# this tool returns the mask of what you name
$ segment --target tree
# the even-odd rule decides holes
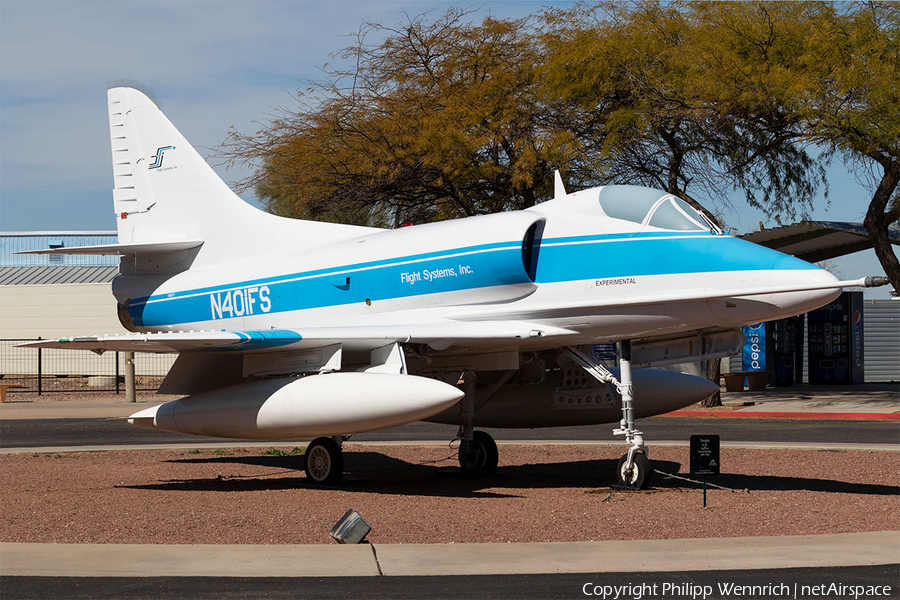
[[[545,12],[544,42],[548,52],[545,93],[576,116],[565,120],[585,122],[577,137],[589,157],[588,162],[603,182],[636,183],[661,188],[684,199],[716,222],[720,220],[703,204],[724,205],[730,191],[743,190],[748,202],[776,219],[806,212],[825,177],[824,168],[811,157],[803,140],[803,122],[789,107],[793,89],[784,67],[798,56],[797,37],[806,17],[800,3],[605,3],[591,5],[580,3],[572,8]],[[720,360],[708,362],[707,378],[719,382]],[[703,403],[708,406],[722,405],[718,392]]]
[[[548,52],[545,90],[562,106],[585,123],[577,134],[600,181],[642,184],[663,189],[681,197],[715,221],[719,220],[703,205],[724,206],[731,191],[744,190],[748,202],[776,218],[805,213],[824,179],[824,169],[816,164],[801,141],[800,121],[787,111],[775,85],[759,86],[777,70],[774,59],[759,63],[755,72],[734,73],[744,60],[734,39],[719,40],[723,27],[715,20],[733,10],[745,14],[735,23],[742,35],[755,36],[760,28],[780,46],[790,46],[797,24],[786,5],[775,3],[770,14],[764,5],[648,2],[626,3],[607,2],[594,5],[579,3],[572,8],[545,12],[544,42]]]
[[[900,218],[900,132],[898,104],[898,6],[885,3],[838,5],[828,2],[717,2],[681,0],[666,3],[638,0],[631,2],[578,3],[570,8],[544,10],[539,21],[488,19],[470,24],[468,12],[454,8],[432,21],[421,15],[393,28],[371,23],[362,26],[355,42],[339,56],[353,65],[345,69],[326,67],[325,78],[298,95],[299,109],[283,111],[250,137],[232,131],[222,153],[230,161],[251,161],[259,168],[243,185],[253,186],[272,212],[288,216],[396,226],[407,221],[420,222],[527,207],[551,196],[551,169],[563,166],[576,185],[627,183],[661,188],[685,199],[713,220],[735,190],[776,221],[807,215],[818,190],[826,186],[824,163],[834,155],[880,170],[865,222],[888,277],[898,286],[900,267],[887,239],[887,226]],[[711,361],[709,378],[718,380],[718,361]]]
[[[301,104],[297,112],[284,111],[251,137],[232,131],[223,152],[230,161],[252,160],[259,168],[243,187],[253,186],[273,213],[308,218],[360,223],[371,221],[373,213],[388,214],[394,226],[407,221],[420,222],[528,207],[552,194],[552,166],[568,163],[573,154],[572,137],[566,130],[552,127],[545,104],[538,101],[536,71],[541,60],[527,21],[486,18],[481,24],[467,23],[468,12],[454,8],[431,22],[421,15],[395,28],[369,23],[361,28],[355,44],[344,50],[340,57],[353,63],[351,69],[326,68],[325,80],[312,83],[306,94],[297,94]],[[371,38],[383,39],[370,45]]]
[[[880,262],[896,293],[900,286],[900,263],[890,244],[888,228],[900,220],[900,91],[900,6],[888,3],[863,2],[853,4],[844,11],[831,4],[819,4],[807,36],[806,57],[800,66],[804,85],[797,110],[806,122],[808,138],[839,154],[860,171],[871,174],[872,197],[864,221]]]

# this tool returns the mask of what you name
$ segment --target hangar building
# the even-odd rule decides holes
[[[35,232],[0,232],[0,361],[0,375],[6,379],[17,376],[33,376],[38,371],[36,350],[15,348],[17,341],[82,335],[128,333],[117,320],[116,301],[111,292],[111,282],[118,272],[119,257],[115,256],[73,255],[19,255],[15,252],[53,248],[117,243],[116,231],[39,231]],[[116,373],[116,352],[100,356],[90,353],[45,350],[41,355],[43,375],[71,376],[102,375],[110,376]],[[136,360],[137,376],[164,376],[174,360],[174,356],[152,355],[137,355]]]

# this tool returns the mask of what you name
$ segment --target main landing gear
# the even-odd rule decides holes
[[[619,380],[592,356],[576,347],[570,347],[566,349],[567,354],[595,378],[604,383],[614,383],[622,399],[622,417],[619,428],[613,431],[614,435],[623,435],[629,448],[619,461],[616,473],[619,486],[637,489],[645,489],[650,486],[653,470],[644,441],[642,432],[635,428],[633,389],[631,367],[631,345],[629,340],[623,340],[621,343],[620,374]]]
[[[307,478],[314,483],[322,485],[334,485],[340,482],[343,472],[343,459],[341,446],[342,436],[320,437],[313,440],[307,447],[305,454],[305,470]]]
[[[499,458],[498,448],[495,441],[488,433],[481,431],[472,431],[472,441],[467,443],[463,442],[460,446],[458,456],[460,466],[463,472],[473,474],[489,474],[494,473],[497,467]]]
[[[474,430],[474,421],[476,409],[475,402],[475,386],[476,378],[475,373],[470,371],[463,374],[461,378],[465,395],[461,405],[461,422],[459,435],[461,442],[458,453],[458,458],[461,470],[465,474],[490,474],[495,472],[498,464],[499,454],[497,445],[493,438],[486,432]]]

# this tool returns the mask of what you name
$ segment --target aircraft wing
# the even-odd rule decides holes
[[[381,327],[356,326],[236,331],[197,331],[88,336],[20,343],[20,347],[80,349],[101,353],[109,351],[162,353],[182,352],[261,352],[310,349],[340,343],[346,348],[359,350],[379,348],[396,342],[429,344],[437,348],[486,341],[509,342],[530,337],[573,333],[568,330],[516,321],[504,321],[488,322],[483,321],[475,323],[450,322],[435,324],[418,324]]]

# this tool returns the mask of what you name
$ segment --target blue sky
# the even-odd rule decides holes
[[[318,78],[322,64],[333,61],[331,55],[350,44],[352,35],[365,20],[392,24],[426,11],[443,12],[449,6],[472,7],[470,2],[349,0],[311,1],[104,1],[2,0],[0,4],[0,230],[114,230],[115,224],[111,200],[112,179],[105,92],[108,85],[124,79],[138,81],[151,90],[162,109],[202,155],[223,141],[230,126],[242,132],[255,132],[254,120],[262,119],[277,106],[290,105],[289,93],[303,86],[301,81]],[[829,171],[831,204],[820,201],[811,217],[823,220],[862,221],[871,194],[837,160]],[[528,1],[484,1],[479,10],[503,17],[522,17],[549,5],[564,6],[570,2]],[[757,229],[760,219],[768,226],[776,225],[736,195],[725,219],[740,233]],[[873,251],[868,251],[832,261],[841,275],[847,278],[882,273]],[[217,169],[228,183],[241,178],[245,172]],[[866,297],[887,297],[884,287]]]

